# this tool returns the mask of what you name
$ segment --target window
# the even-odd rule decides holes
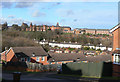
[[[25,62],[25,58],[21,58],[22,63],[24,60]]]
[[[40,62],[39,61],[39,57],[36,57],[36,61]]]
[[[63,31],[67,31],[69,30],[65,30]]]
[[[120,54],[114,54],[114,63],[116,64],[120,64]]]
[[[29,62],[32,60],[28,57],[27,60]]]
[[[44,61],[46,59],[43,57],[41,57],[41,61]]]

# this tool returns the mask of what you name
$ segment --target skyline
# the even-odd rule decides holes
[[[117,23],[118,25],[118,3],[116,2],[33,2],[2,2],[2,14],[1,23],[8,22],[9,25],[16,24],[21,25],[22,22],[24,22],[28,24],[29,25],[31,21],[33,24],[40,25],[44,24],[49,25],[56,25],[57,22],[59,22],[60,26],[69,26],[73,29],[78,28],[83,28],[100,29],[110,29],[116,25]]]

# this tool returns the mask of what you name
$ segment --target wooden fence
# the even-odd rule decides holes
[[[3,66],[3,70],[7,70],[16,71],[26,71],[39,72],[53,71],[57,71],[58,67],[62,66],[61,65],[55,64],[43,65],[38,63],[24,62],[8,62],[5,64],[6,63],[1,64],[3,65],[2,68]]]

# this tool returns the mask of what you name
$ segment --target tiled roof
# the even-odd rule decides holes
[[[30,56],[31,57],[34,52],[35,56],[47,56],[47,54],[43,48],[41,47],[12,47],[13,50],[16,55],[16,56],[21,57],[26,57]]]
[[[86,57],[85,56],[81,54],[71,53],[65,54],[67,53],[50,53],[48,54],[52,57],[48,60],[51,61],[52,61],[53,58],[55,62],[56,61],[64,61],[77,60],[78,57],[81,61],[84,61]]]
[[[103,55],[93,56],[89,56],[87,57],[87,61],[91,62],[95,62],[108,61],[112,61],[112,57],[111,54],[106,54],[108,55]]]
[[[68,61],[73,60],[74,62],[74,60],[78,61],[77,59],[79,59],[79,61],[82,61],[94,62],[107,61],[111,61],[112,59],[110,58],[112,58],[110,54],[104,55],[90,56],[86,56],[81,53],[51,53],[49,54],[51,57],[48,61],[52,62],[53,60],[57,62],[60,61]]]

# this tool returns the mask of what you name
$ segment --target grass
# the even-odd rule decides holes
[[[58,74],[56,75],[67,76],[79,77],[92,78],[99,78],[101,77],[91,76],[86,76],[74,75],[62,74]]]
[[[100,78],[107,79],[111,79],[116,80],[120,80],[120,77],[102,77]]]

